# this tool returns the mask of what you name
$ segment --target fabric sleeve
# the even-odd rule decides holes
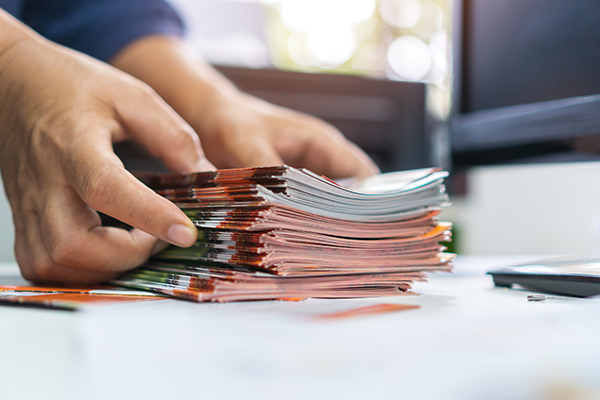
[[[17,18],[19,18],[19,16],[23,0],[0,0],[0,8]]]
[[[25,0],[22,7],[21,20],[46,38],[62,45],[85,53],[103,61],[107,62],[120,50],[130,43],[145,36],[154,35],[164,35],[180,37],[184,35],[184,26],[182,20],[173,8],[163,0]]]

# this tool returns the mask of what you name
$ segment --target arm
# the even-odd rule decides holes
[[[112,143],[132,138],[137,140],[174,171],[194,171],[212,168],[203,155],[197,136],[192,129],[147,86],[135,79],[101,62],[47,41],[0,9],[0,168],[7,195],[11,205],[15,227],[15,253],[23,274],[27,279],[71,283],[91,283],[103,281],[140,264],[160,245],[156,238],[182,246],[190,246],[196,239],[197,231],[187,217],[173,204],[157,195],[127,172],[112,150]],[[97,211],[110,215],[137,228],[130,231],[102,226]]]
[[[190,55],[178,39],[157,35],[142,38],[128,45],[109,60],[112,65],[142,80],[152,87],[198,132],[208,158],[218,167],[226,168],[271,165],[286,163],[299,167],[304,167],[333,178],[353,176],[367,176],[379,171],[371,159],[355,145],[347,140],[337,129],[316,118],[276,106],[240,92],[228,81],[211,67]]]

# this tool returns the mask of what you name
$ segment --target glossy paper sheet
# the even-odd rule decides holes
[[[414,280],[425,280],[427,272],[450,272],[453,255],[444,253],[445,248],[439,244],[451,240],[451,225],[437,221],[440,210],[448,201],[443,184],[446,173],[436,169],[425,169],[387,174],[362,179],[346,180],[344,186],[309,171],[280,166],[229,170],[192,174],[139,174],[139,178],[149,186],[179,206],[199,229],[199,240],[190,248],[171,247],[140,268],[114,280],[115,284],[138,289],[144,289],[197,301],[226,301],[314,297],[329,298],[345,298],[401,295],[408,292]]]

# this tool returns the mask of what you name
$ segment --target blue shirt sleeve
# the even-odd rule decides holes
[[[23,0],[0,0],[0,8],[18,18],[22,4]]]
[[[43,36],[57,43],[82,52],[104,61],[108,61],[120,50],[130,43],[145,36],[153,35],[184,36],[184,26],[182,20],[173,8],[163,0],[24,0],[21,7],[20,19]]]

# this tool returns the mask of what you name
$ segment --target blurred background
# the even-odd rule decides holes
[[[440,164],[447,153],[444,145],[438,146],[436,127],[447,118],[450,105],[450,0],[256,0],[252,1],[210,0],[170,0],[188,25],[188,41],[190,47],[219,69],[241,89],[271,102],[317,116],[333,124],[368,153],[384,171],[408,169]],[[436,143],[436,152],[430,152],[432,140]]]
[[[169,0],[180,12],[188,26],[190,45],[213,64],[253,68],[274,68],[291,71],[357,75],[383,79],[427,83],[427,107],[432,116],[442,119],[447,116],[450,104],[450,0],[237,0]]]
[[[449,124],[453,95],[453,11],[461,1],[440,0],[170,0],[188,25],[188,45],[217,68],[243,90],[269,101],[315,115],[335,125],[350,139],[367,151],[384,171],[440,166],[452,172],[449,187],[453,205],[443,212],[443,218],[455,224],[452,250],[462,254],[519,255],[600,254],[600,164],[597,157],[591,157],[584,162],[554,162],[550,159],[517,164],[486,166],[475,165],[459,166],[452,164]],[[12,260],[13,230],[9,208],[3,197],[0,201],[0,261]],[[477,4],[504,6],[504,2],[477,0]],[[536,30],[538,22],[525,25],[527,29]],[[511,0],[512,7],[518,7],[517,2]]]

